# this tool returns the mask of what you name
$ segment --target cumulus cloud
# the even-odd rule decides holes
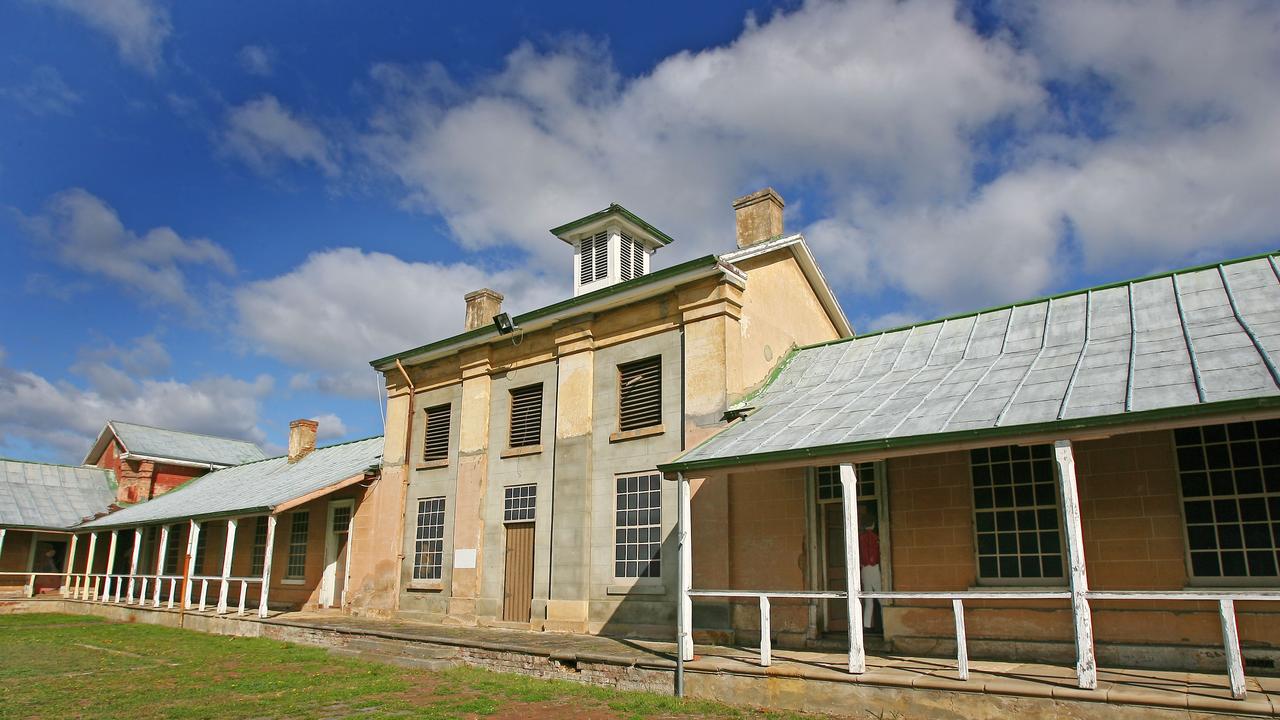
[[[151,0],[44,0],[49,4],[71,13],[93,29],[106,35],[113,40],[122,61],[153,76],[163,64],[162,52],[164,45],[172,30],[167,10]]]
[[[98,370],[89,374],[88,388],[65,381],[51,380],[36,372],[14,369],[0,363],[0,448],[20,442],[48,453],[52,460],[75,463],[80,461],[107,420],[120,419],[187,431],[237,438],[262,443],[266,437],[258,426],[260,403],[273,387],[271,377],[263,375],[251,380],[214,375],[189,382],[157,378],[133,379],[118,366],[103,362]],[[108,370],[116,370],[116,376],[109,377]]]
[[[260,173],[269,174],[283,161],[313,166],[327,176],[338,176],[339,170],[332,146],[321,130],[309,121],[296,115],[286,108],[273,95],[265,95],[230,109],[222,139],[222,148],[228,154],[241,160]]]
[[[340,248],[311,254],[300,266],[281,276],[247,284],[235,292],[238,332],[256,349],[308,371],[291,379],[293,389],[318,389],[364,398],[373,393],[368,361],[463,331],[464,294],[482,287],[498,288],[505,296],[504,308],[515,311],[531,309],[564,297],[568,287],[552,285],[526,270],[488,271],[471,265],[408,262],[390,255],[351,248]]]
[[[1280,184],[1280,5],[1258,2],[1000,3],[982,32],[962,8],[923,1],[818,2],[758,22],[750,17],[739,37],[724,46],[672,55],[638,78],[617,73],[605,48],[581,39],[546,47],[521,44],[498,71],[463,86],[441,66],[376,65],[369,74],[372,108],[357,150],[373,167],[400,182],[406,206],[441,215],[463,248],[518,247],[532,254],[536,269],[560,267],[562,249],[544,241],[546,228],[619,200],[675,236],[679,242],[663,252],[668,261],[731,247],[730,198],[766,184],[803,188],[808,206],[788,208],[793,229],[802,226],[845,299],[888,290],[903,297],[913,316],[1038,295],[1083,272],[1151,269],[1275,244],[1280,207],[1270,196]]]
[[[71,115],[75,105],[81,103],[82,97],[65,83],[61,75],[54,67],[42,65],[33,69],[30,77],[25,83],[0,88],[0,97],[12,101],[35,116],[63,115]]]
[[[273,70],[273,52],[268,48],[257,45],[245,45],[237,54],[237,58],[242,68],[249,74],[264,77],[272,76]]]
[[[671,253],[680,257],[728,248],[732,230],[728,200],[761,184],[820,179],[834,190],[872,181],[887,196],[911,198],[964,194],[973,167],[970,134],[998,119],[1014,117],[1038,106],[1044,94],[1034,79],[1033,65],[999,38],[980,38],[942,3],[877,1],[852,4],[814,3],[759,25],[750,21],[739,38],[727,46],[672,55],[639,79],[621,78],[603,48],[578,40],[543,51],[525,43],[510,54],[501,72],[462,90],[438,65],[415,69],[382,65],[374,68],[370,81],[384,92],[363,139],[363,150],[375,165],[402,181],[410,205],[441,214],[464,247],[522,244],[548,264],[560,261],[555,244],[538,242],[551,226],[619,200],[679,238]]]
[[[338,415],[331,413],[326,413],[309,418],[318,422],[317,435],[317,440],[322,441],[338,439],[344,437],[348,434],[349,430]]]
[[[195,312],[199,305],[189,293],[190,281],[183,267],[207,269],[230,275],[235,273],[235,265],[225,249],[206,238],[185,238],[169,227],[156,227],[139,234],[125,227],[115,210],[100,198],[81,188],[73,188],[51,196],[42,213],[21,218],[30,235],[51,249],[59,263],[89,274],[108,278],[153,304],[171,304],[189,312]]]

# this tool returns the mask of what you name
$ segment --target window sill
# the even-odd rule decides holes
[[[660,582],[633,582],[635,583],[607,585],[606,590],[606,595],[662,595],[666,594],[666,587],[664,583]]]
[[[306,582],[305,578],[284,578],[279,581],[283,585],[304,585]]]
[[[447,458],[445,459],[428,461],[420,463],[415,466],[415,470],[425,470],[449,467],[450,462]]]
[[[509,458],[540,454],[543,449],[541,444],[537,445],[510,448],[499,453],[501,458]]]
[[[443,580],[416,580],[409,583],[406,589],[411,592],[442,592],[444,588]]]
[[[632,440],[660,435],[665,433],[665,426],[661,424],[628,431],[621,431],[612,433],[609,437],[609,442],[614,443],[623,442]]]

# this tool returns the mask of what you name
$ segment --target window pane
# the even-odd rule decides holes
[[[655,473],[618,477],[617,506],[627,510],[617,513],[617,526],[615,530],[615,556],[619,561],[615,566],[616,577],[660,577],[661,525],[661,474]]]
[[[1059,532],[1059,506],[1052,451],[1047,445],[999,447],[970,451],[979,576],[984,579],[1018,579],[1061,578],[1063,570]]]

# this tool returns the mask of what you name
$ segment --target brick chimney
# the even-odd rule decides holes
[[[487,288],[483,288],[465,295],[466,308],[464,329],[468,331],[489,325],[493,317],[501,313],[501,306],[504,296],[496,291]]]
[[[296,463],[315,449],[318,421],[306,419],[298,419],[290,422],[290,431],[288,447],[288,463]]]
[[[736,214],[736,233],[738,248],[744,248],[783,235],[783,218],[784,200],[770,186],[756,192],[739,198],[732,203]]]

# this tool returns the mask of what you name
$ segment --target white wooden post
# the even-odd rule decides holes
[[[127,596],[127,601],[132,604],[134,600],[135,582],[135,577],[137,574],[143,535],[143,530],[136,527],[130,567],[130,575],[128,583]]]
[[[118,530],[112,530],[109,544],[106,571],[106,575],[103,586],[102,597],[104,602],[111,602],[112,575],[114,568],[118,537]]]
[[[952,600],[957,648],[958,676],[960,680],[969,680],[967,645],[963,604],[962,600],[957,598]]]
[[[242,579],[240,582],[240,589],[238,609],[238,615],[243,616],[245,613],[247,586],[247,581]]]
[[[1069,577],[1076,649],[1078,686],[1083,689],[1096,689],[1097,681],[1090,607],[1087,596],[1088,585],[1083,542],[1081,517],[1072,444],[1069,440],[1055,441],[1055,452],[1062,503],[1062,510],[1068,557]]]
[[[678,643],[684,662],[692,661],[694,657],[692,610],[692,601],[689,593],[692,588],[691,519],[691,505],[689,481],[683,474],[679,474],[677,482],[679,509],[677,534],[678,538],[679,602],[678,614],[679,618]]]
[[[759,599],[760,603],[760,647],[761,667],[767,667],[771,665],[771,637],[770,604],[769,598],[762,594]]]
[[[68,554],[64,567],[65,568],[64,583],[62,587],[62,596],[67,597],[71,589],[74,561],[76,555],[79,535],[73,533],[71,536]]]
[[[862,674],[866,669],[860,593],[861,589],[860,561],[858,540],[857,493],[857,479],[854,466],[848,463],[840,464],[840,478],[842,490],[843,525],[847,584],[847,599],[849,654],[849,673]]]
[[[97,535],[96,531],[90,534],[90,539],[84,575],[84,586],[82,594],[82,599],[87,599],[89,595],[89,582],[96,551]]]
[[[194,520],[190,520],[187,548],[187,579],[184,590],[183,607],[189,610],[192,606],[191,598],[192,594],[193,576],[195,575],[196,561],[196,553],[198,546],[198,538],[200,531],[200,524]]]
[[[3,554],[3,549],[4,541],[7,529],[8,528],[0,528],[0,556],[4,555]]]
[[[155,569],[156,583],[155,583],[153,603],[154,607],[160,607],[160,601],[162,590],[162,577],[164,574],[165,562],[170,529],[168,524],[160,526],[160,531]]]
[[[227,521],[226,538],[217,611],[218,614],[225,614],[227,610],[227,604],[229,588],[229,578],[231,571],[237,525],[237,520],[233,518]]]
[[[261,583],[258,615],[262,618],[268,617],[268,595],[272,563],[273,549],[277,518],[274,514],[268,516],[265,550]]]
[[[1227,660],[1229,680],[1233,697],[1238,700],[1246,699],[1245,679],[1236,622],[1233,599],[1219,599],[1220,618],[1224,644],[1224,648]]]

